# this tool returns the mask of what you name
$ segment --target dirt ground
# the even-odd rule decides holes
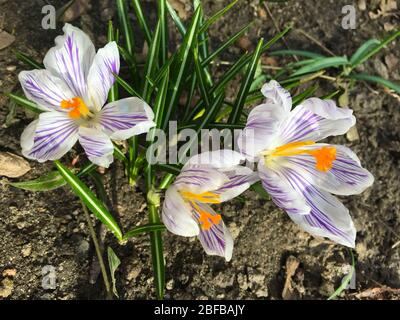
[[[295,269],[288,282],[292,289],[285,297],[296,299],[325,299],[337,288],[348,271],[351,257],[347,249],[323,239],[317,239],[303,232],[280,210],[271,202],[260,199],[255,192],[246,191],[246,201],[235,200],[220,206],[220,210],[235,239],[233,260],[227,264],[222,258],[205,256],[199,241],[164,233],[167,290],[165,299],[281,299],[288,269]],[[89,237],[79,201],[67,187],[44,193],[34,193],[10,187],[3,176],[0,186],[0,299],[104,299],[104,290],[93,261],[95,253]],[[354,109],[360,140],[350,142],[344,137],[334,138],[334,142],[344,144],[352,148],[375,177],[375,184],[363,194],[342,199],[353,216],[358,233],[354,253],[356,260],[356,275],[351,287],[340,296],[345,299],[398,299],[400,295],[400,218],[399,164],[400,156],[400,100],[384,92],[383,88],[359,83],[350,96],[350,107]],[[268,5],[280,29],[291,21],[295,30],[303,30],[336,54],[349,56],[364,41],[372,37],[382,39],[391,27],[400,25],[399,10],[371,19],[371,13],[378,13],[379,1],[367,1],[367,7],[363,11],[362,1],[291,0]],[[57,30],[42,30],[41,25],[41,8],[49,2],[59,9],[65,1],[0,1],[0,28],[17,37],[12,45],[0,51],[0,92],[13,92],[20,89],[17,78],[18,72],[26,68],[13,56],[12,49],[18,49],[40,60],[52,45],[54,37],[60,33],[63,23],[57,23]],[[111,246],[123,262],[117,272],[117,288],[121,299],[150,299],[155,297],[148,235],[135,238],[123,246],[118,245],[111,235],[107,233],[104,246]],[[269,40],[276,32],[276,27],[266,11],[258,5],[259,1],[241,0],[235,9],[212,27],[210,41],[212,49],[251,20],[256,22],[247,35],[249,49],[260,35]],[[104,176],[107,190],[113,210],[124,230],[146,222],[146,210],[142,185],[133,190],[126,183],[121,166],[117,163]],[[0,94],[0,150],[20,154],[19,138],[24,128],[32,119],[33,115],[19,108],[14,116],[9,116],[11,104],[7,98]],[[106,22],[115,15],[114,0],[91,0],[91,7],[73,22],[91,35],[98,48],[106,43]],[[396,40],[364,66],[366,71],[399,81],[400,41]],[[306,49],[326,54],[321,46],[309,40],[300,31],[293,31],[285,38],[291,49]],[[341,26],[341,8],[347,4],[354,4],[357,10],[357,29],[344,31]],[[31,171],[19,179],[12,181],[33,179],[52,169],[52,163],[39,164],[30,160]],[[43,289],[42,284],[44,266],[54,266],[56,273],[56,285],[54,289]],[[227,5],[227,0],[207,0],[203,2],[207,15]],[[243,42],[223,55],[224,61],[233,61],[243,49]],[[155,22],[154,0],[145,0],[146,14]],[[331,86],[322,84],[316,95],[326,95]],[[190,10],[190,1],[174,1],[183,4],[182,10]],[[177,31],[171,27],[170,36],[172,42],[176,37]],[[71,154],[62,160],[66,163],[73,158]],[[281,41],[275,48],[285,48]],[[141,51],[140,38],[136,46]]]

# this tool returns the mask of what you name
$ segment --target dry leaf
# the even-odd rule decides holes
[[[5,31],[0,31],[0,50],[1,50],[8,47],[9,46],[15,41],[15,36],[14,36],[10,34]]]
[[[293,295],[294,291],[292,285],[292,278],[294,275],[296,271],[299,266],[300,262],[297,258],[293,256],[289,256],[286,261],[286,278],[284,286],[282,293],[282,297],[284,300],[288,300],[293,298]]]
[[[31,169],[29,164],[26,160],[21,157],[8,152],[0,152],[0,176],[4,176],[12,178],[16,178],[22,176],[28,172]]]

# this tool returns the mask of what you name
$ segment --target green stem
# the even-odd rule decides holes
[[[112,299],[112,295],[110,283],[109,281],[107,272],[103,258],[101,249],[93,226],[92,223],[88,210],[84,203],[81,201],[82,206],[86,220],[87,220],[89,232],[92,238],[99,263],[103,279],[107,294],[107,299],[111,300]]]

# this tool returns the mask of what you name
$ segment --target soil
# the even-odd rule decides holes
[[[198,240],[164,233],[167,284],[166,299],[281,299],[286,281],[292,290],[285,289],[284,297],[296,299],[326,299],[341,283],[342,279],[349,271],[351,256],[347,249],[323,239],[317,239],[301,231],[287,216],[270,201],[262,200],[254,191],[246,191],[246,202],[239,199],[221,205],[219,209],[234,237],[235,247],[232,262],[226,263],[223,259],[205,255]],[[101,299],[105,297],[101,278],[96,271],[95,252],[88,233],[80,203],[67,186],[47,193],[35,193],[12,188],[3,177],[0,186],[0,292],[4,299]],[[356,274],[350,288],[341,294],[342,299],[398,299],[400,284],[400,195],[399,187],[400,99],[387,93],[380,87],[358,83],[350,96],[350,105],[356,115],[359,140],[351,142],[344,137],[335,138],[331,141],[349,146],[357,153],[363,163],[375,176],[375,184],[361,195],[343,198],[345,205],[349,208],[358,232],[354,253]],[[354,2],[357,12],[357,27],[353,30],[344,30],[341,26],[341,8],[350,1],[294,0],[268,4],[280,30],[289,22],[294,24],[294,30],[302,29],[336,54],[350,56],[359,45],[369,38],[384,38],[390,25],[399,26],[399,13],[382,15],[375,19],[370,19],[370,12],[377,12],[379,1],[368,1],[366,10],[360,10],[363,1]],[[57,30],[45,30],[41,28],[42,8],[48,1],[0,1],[0,28],[17,37],[12,45],[0,51],[0,87],[2,92],[14,92],[20,89],[16,75],[26,67],[15,58],[12,50],[19,49],[40,61],[53,43],[54,37],[61,33],[62,23],[57,23]],[[155,298],[148,236],[140,236],[121,246],[108,233],[104,241],[105,247],[111,246],[122,262],[116,273],[118,291],[121,299],[151,299]],[[269,39],[277,33],[274,23],[258,1],[242,1],[212,28],[210,35],[212,49],[251,20],[255,23],[240,45],[232,48],[221,57],[225,61],[234,61],[243,50],[243,43],[252,48],[260,36]],[[120,164],[116,164],[103,175],[112,210],[125,231],[137,225],[146,223],[146,208],[141,183],[133,191],[127,183]],[[0,150],[20,154],[19,137],[26,126],[34,116],[17,107],[15,115],[9,116],[12,105],[8,99],[0,95]],[[106,23],[109,18],[115,18],[114,0],[92,0],[90,9],[78,17],[73,23],[89,33],[98,48],[106,43]],[[368,72],[399,80],[400,41],[396,40],[363,67]],[[292,49],[304,49],[327,54],[321,46],[311,41],[298,31],[292,31],[285,40]],[[31,171],[15,181],[29,180],[53,169],[51,163],[40,164],[30,160]],[[57,283],[53,289],[42,288],[44,266],[54,266]],[[207,0],[202,2],[208,15],[228,4],[226,0]],[[145,13],[155,22],[155,1],[146,0]],[[327,94],[333,88],[322,82],[316,96]],[[172,43],[177,37],[177,32],[171,25],[170,36]],[[65,157],[62,162],[69,163],[79,150]],[[49,0],[57,9],[65,2]],[[139,37],[137,47],[139,52],[143,49]],[[273,48],[285,48],[282,41]],[[190,1],[180,1],[190,9]],[[275,57],[278,65],[286,62]],[[238,83],[234,83],[231,89],[233,94]],[[82,154],[79,166],[84,160]]]

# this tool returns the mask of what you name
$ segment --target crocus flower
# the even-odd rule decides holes
[[[162,219],[168,230],[177,235],[188,237],[197,236],[207,254],[225,257],[226,261],[231,260],[233,248],[233,240],[220,215],[211,208],[210,204],[217,204],[233,198],[245,191],[254,182],[259,178],[251,169],[238,165],[245,158],[235,151],[227,150],[221,150],[210,152],[204,152],[189,159],[172,185],[167,189],[162,212]]]
[[[56,46],[49,50],[43,61],[45,69],[20,72],[19,78],[26,97],[36,103],[44,112],[25,129],[21,137],[22,154],[28,158],[37,160],[41,162],[58,159],[70,150],[78,140],[90,160],[99,166],[108,167],[113,160],[113,144],[111,140],[123,140],[147,131],[154,126],[152,110],[145,102],[135,97],[131,97],[106,104],[108,93],[115,80],[113,73],[118,74],[120,65],[118,48],[115,42],[110,42],[96,53],[94,45],[88,36],[84,32],[70,24],[66,24],[63,29],[65,35],[55,38]]]
[[[358,158],[348,147],[316,142],[330,136],[344,135],[356,122],[351,109],[338,108],[333,101],[314,98],[307,99],[291,111],[292,105],[291,95],[274,80],[263,86],[262,92],[267,99],[265,103],[254,108],[249,114],[246,126],[238,140],[239,147],[248,159],[258,161],[258,172],[263,186],[278,206],[287,212],[291,219],[307,232],[317,236],[322,236],[349,247],[354,247],[356,231],[347,208],[333,195],[348,195],[360,193],[373,183],[373,176],[361,166]]]

